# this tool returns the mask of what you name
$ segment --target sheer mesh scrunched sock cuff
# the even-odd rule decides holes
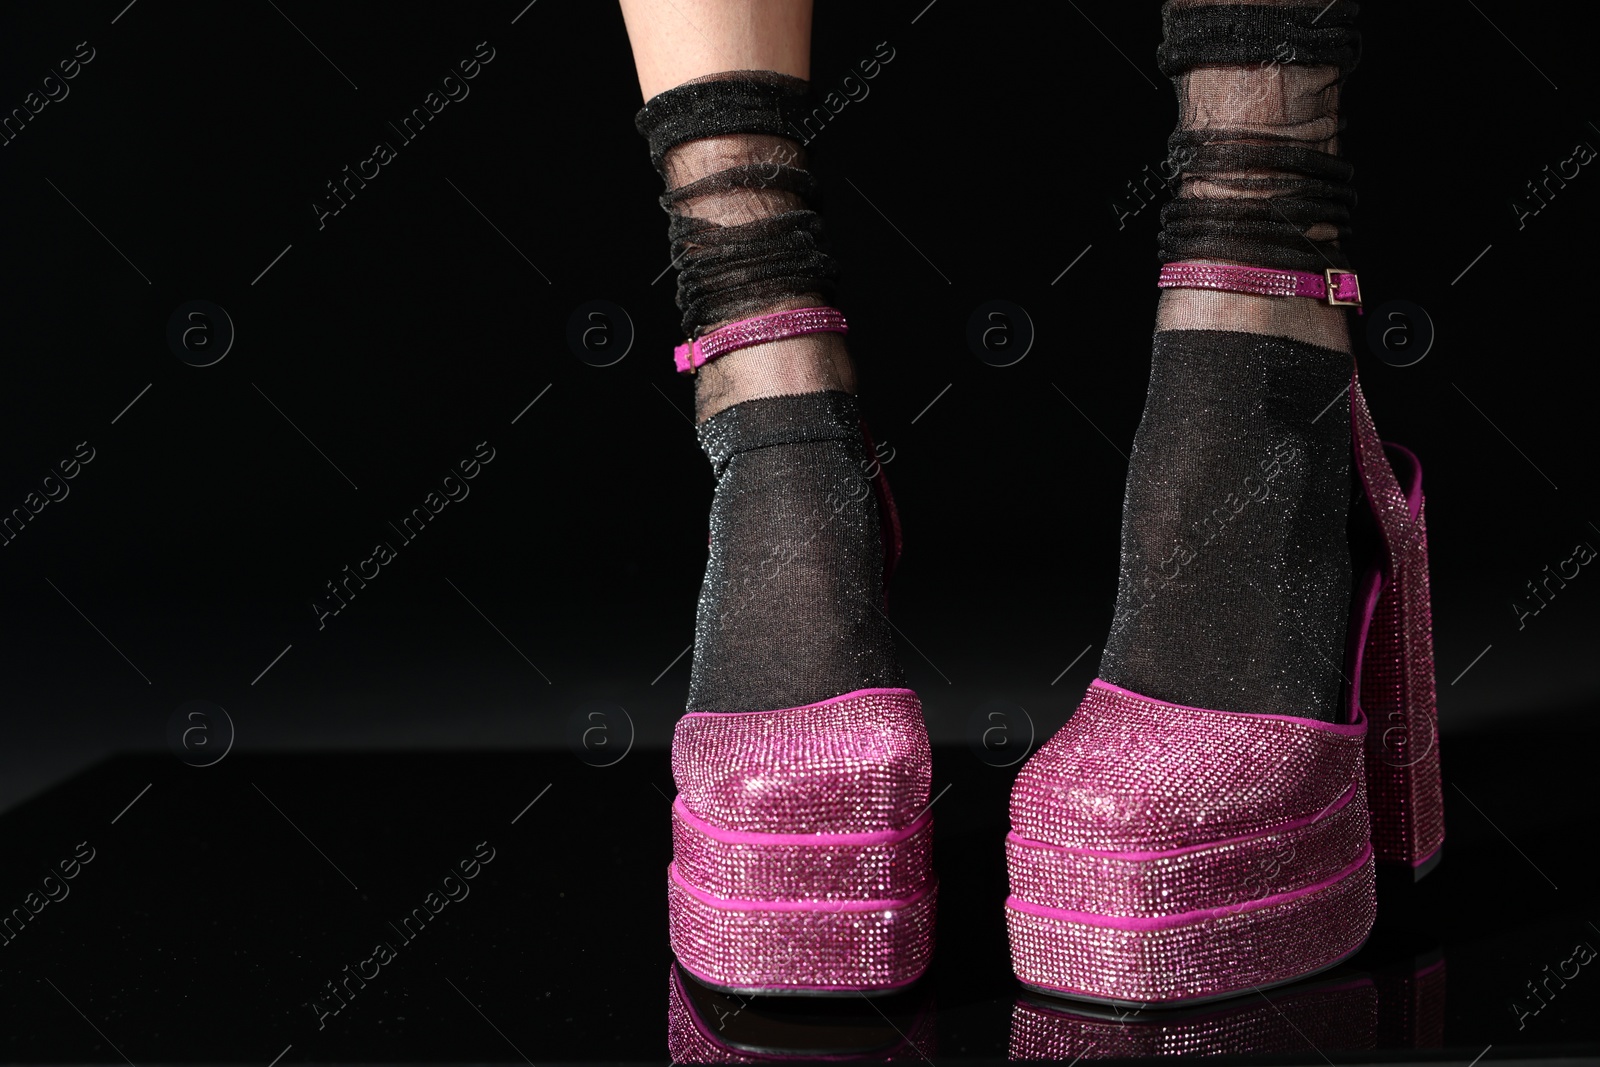
[[[651,157],[668,188],[660,202],[669,215],[672,261],[679,268],[677,298],[685,334],[690,338],[733,320],[780,310],[828,304],[837,278],[837,265],[826,249],[822,218],[815,208],[817,187],[800,144],[789,136],[809,99],[808,82],[772,72],[733,71],[698,79],[653,97],[637,115],[636,126],[649,142]],[[755,397],[829,390],[854,391],[854,372],[841,336],[821,334],[744,349],[707,364],[696,376],[696,408],[701,419],[739,401]]]
[[[1118,602],[1100,673],[1115,684],[1178,704],[1336,720],[1339,716],[1351,566],[1345,531],[1351,487],[1348,395],[1350,360],[1343,312],[1304,298],[1277,298],[1178,289],[1163,291],[1147,402],[1131,457],[1125,498]],[[1350,266],[1343,250],[1355,198],[1350,165],[1338,156],[1340,86],[1360,55],[1355,3],[1279,0],[1218,4],[1195,0],[1167,0],[1159,64],[1174,81],[1181,119],[1168,144],[1183,172],[1179,196],[1163,208],[1159,252],[1163,262],[1196,261],[1313,271]]]
[[[1326,4],[1284,0],[1209,5],[1197,0],[1170,0],[1163,8],[1164,39],[1158,54],[1159,66],[1173,81],[1179,104],[1179,124],[1169,139],[1169,157],[1183,169],[1179,195],[1163,207],[1160,252],[1162,261],[1207,260],[1310,271],[1350,266],[1338,241],[1347,237],[1355,196],[1352,167],[1338,155],[1340,85],[1359,57],[1359,36],[1353,25],[1358,5],[1346,0]]]
[[[883,604],[884,556],[880,511],[870,478],[858,403],[848,393],[832,392],[750,399],[711,416],[699,427],[699,439],[717,475],[710,552],[698,608],[688,710],[755,711],[804,705],[862,688],[905,685]]]
[[[699,368],[695,378],[699,438],[718,478],[711,514],[712,542],[698,607],[688,709],[710,711],[754,711],[810,704],[861,688],[902,686],[904,679],[883,605],[885,554],[881,516],[854,388],[854,371],[840,334],[820,333],[735,350]],[[735,71],[688,83],[651,98],[636,120],[668,189],[660,201],[668,213],[684,332],[693,337],[737,318],[828,303],[838,269],[824,247],[821,218],[813,206],[817,188],[799,144],[787,135],[806,110],[808,83],[772,72]]]

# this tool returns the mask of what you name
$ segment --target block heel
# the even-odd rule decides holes
[[[1370,721],[1365,760],[1373,848],[1378,864],[1418,880],[1438,864],[1444,837],[1444,826],[1426,525],[1420,461],[1406,448],[1380,440],[1358,383],[1352,379],[1351,407],[1356,466],[1380,539],[1376,598],[1357,662],[1361,706]]]

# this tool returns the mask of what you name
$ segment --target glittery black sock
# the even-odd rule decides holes
[[[710,553],[699,603],[688,709],[711,711],[752,711],[803,705],[862,688],[902,686],[904,681],[883,603],[885,548],[882,514],[855,397],[837,391],[751,399],[718,412],[700,425],[699,438],[717,476]]]
[[[1190,706],[1335,719],[1341,689],[1350,582],[1346,521],[1350,484],[1348,407],[1335,401],[1349,382],[1349,355],[1292,340],[1237,332],[1173,330],[1155,333],[1150,392],[1131,456],[1124,507],[1121,572],[1116,613],[1100,669],[1104,679],[1145,695]]]
[[[1348,341],[1334,313],[1303,298],[1224,297],[1171,305],[1163,298],[1163,328],[1155,334],[1149,395],[1132,453],[1124,505],[1121,570],[1116,613],[1101,665],[1101,677],[1139,693],[1185,705],[1336,720],[1340,714],[1351,572],[1346,526],[1351,491],[1348,351],[1248,330],[1261,328]],[[1160,63],[1177,89],[1181,122],[1168,143],[1184,177],[1179,196],[1163,209],[1160,259],[1313,271],[1349,266],[1342,248],[1355,198],[1350,165],[1337,156],[1339,86],[1360,55],[1354,2],[1316,0],[1167,0]]]

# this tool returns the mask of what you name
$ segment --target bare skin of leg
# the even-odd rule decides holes
[[[1156,330],[1219,330],[1274,335],[1350,353],[1351,347],[1344,309],[1303,299],[1295,300],[1199,289],[1169,289],[1163,291],[1159,300],[1156,321]],[[1189,262],[1223,262],[1210,260]]]
[[[694,79],[728,71],[760,70],[809,79],[812,0],[620,0],[644,100]],[[842,336],[825,332],[737,350],[701,367],[696,375],[697,422],[739,401],[755,397],[834,390],[855,393],[856,375]],[[725,166],[717,151],[719,138],[705,138],[672,179],[676,186]],[[818,300],[803,298],[775,305],[772,310],[814,305]],[[721,219],[724,224],[743,220]]]
[[[620,0],[644,100],[698,77],[733,70],[767,70],[804,79],[809,77],[812,0]]]

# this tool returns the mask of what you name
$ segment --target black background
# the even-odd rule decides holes
[[[161,745],[168,716],[186,699],[227,707],[242,746],[559,744],[565,716],[592,699],[625,707],[643,745],[664,743],[682,699],[690,639],[711,480],[688,423],[690,388],[669,363],[677,333],[657,179],[630,124],[639,95],[619,14],[611,5],[542,0],[520,16],[517,4],[306,9],[143,3],[52,7],[7,26],[2,102],[13,107],[85,39],[96,57],[3,151],[9,351],[0,398],[4,509],[20,506],[53,464],[86,439],[97,458],[1,552],[13,799],[103,750]],[[959,740],[970,712],[995,697],[1026,706],[1043,735],[1062,720],[1092,676],[1112,604],[1124,458],[1142,403],[1154,290],[1155,205],[1119,223],[1112,202],[1162,158],[1175,107],[1152,61],[1160,24],[1155,7],[823,5],[816,18],[814,82],[830,87],[887,41],[895,57],[813,142],[873,430],[887,445],[908,545],[893,597],[905,658],[940,740]],[[1428,309],[1438,336],[1424,361],[1398,369],[1357,347],[1379,427],[1421,453],[1427,473],[1444,730],[1516,726],[1593,701],[1593,591],[1586,571],[1519,632],[1512,599],[1596,532],[1587,310],[1594,290],[1581,256],[1597,215],[1588,167],[1520,227],[1510,199],[1582,141],[1600,145],[1584,28],[1508,6],[1434,16],[1378,4],[1364,14],[1365,56],[1347,91],[1348,145],[1362,193],[1355,253],[1370,306],[1404,298]],[[484,439],[497,459],[320,632],[311,603]],[[481,40],[496,58],[320,231],[312,205],[345,165],[353,166]],[[965,345],[968,315],[994,297],[1026,307],[1038,339],[1016,366],[986,366]],[[225,307],[238,333],[228,357],[205,369],[185,365],[165,343],[168,316],[194,298]],[[597,297],[625,307],[637,334],[628,356],[605,369],[579,361],[565,342],[569,314]]]
[[[96,57],[0,154],[8,349],[0,398],[0,511],[10,512],[83,440],[96,458],[0,552],[5,678],[0,803],[14,803],[115,749],[162,748],[174,709],[199,698],[227,708],[242,757],[283,749],[561,747],[571,714],[599,703],[626,709],[641,750],[665,745],[682,702],[712,479],[689,426],[690,387],[670,366],[678,334],[657,178],[631,125],[640,99],[620,15],[609,2],[414,6],[112,2],[10,12],[0,44],[0,108],[9,112],[84,40]],[[812,143],[867,407],[905,523],[907,550],[892,596],[907,666],[939,742],[965,742],[970,713],[999,698],[1027,708],[1041,740],[1066,718],[1092,676],[1112,609],[1124,463],[1142,404],[1155,295],[1156,205],[1119,223],[1113,201],[1163,159],[1175,106],[1153,59],[1160,28],[1156,4],[820,4],[812,81],[828,89],[887,41],[895,56]],[[1596,587],[1588,567],[1520,631],[1512,599],[1584,541],[1600,546],[1595,490],[1591,248],[1600,186],[1588,165],[1520,228],[1511,202],[1526,182],[1599,139],[1591,23],[1520,4],[1372,5],[1362,14],[1366,53],[1344,96],[1361,200],[1353,252],[1371,314],[1392,299],[1425,307],[1438,336],[1420,364],[1391,367],[1355,337],[1364,386],[1384,435],[1415,448],[1426,467],[1446,778],[1450,738],[1514,731],[1518,780],[1538,779],[1542,732],[1569,776],[1593,726]],[[323,630],[310,605],[345,565],[354,566],[482,440],[496,459]],[[987,366],[966,345],[968,316],[991,298],[1024,306],[1038,337],[1021,363]],[[625,359],[607,368],[583,363],[565,340],[572,310],[596,298],[624,307],[637,335]],[[166,344],[168,317],[196,298],[226,308],[238,335],[221,363],[189,367]],[[411,145],[388,130],[483,40],[496,57]],[[312,204],[383,139],[399,156],[320,230]],[[1502,782],[1486,773],[1471,788],[1492,812]],[[1508,998],[1544,955],[1506,971]]]

